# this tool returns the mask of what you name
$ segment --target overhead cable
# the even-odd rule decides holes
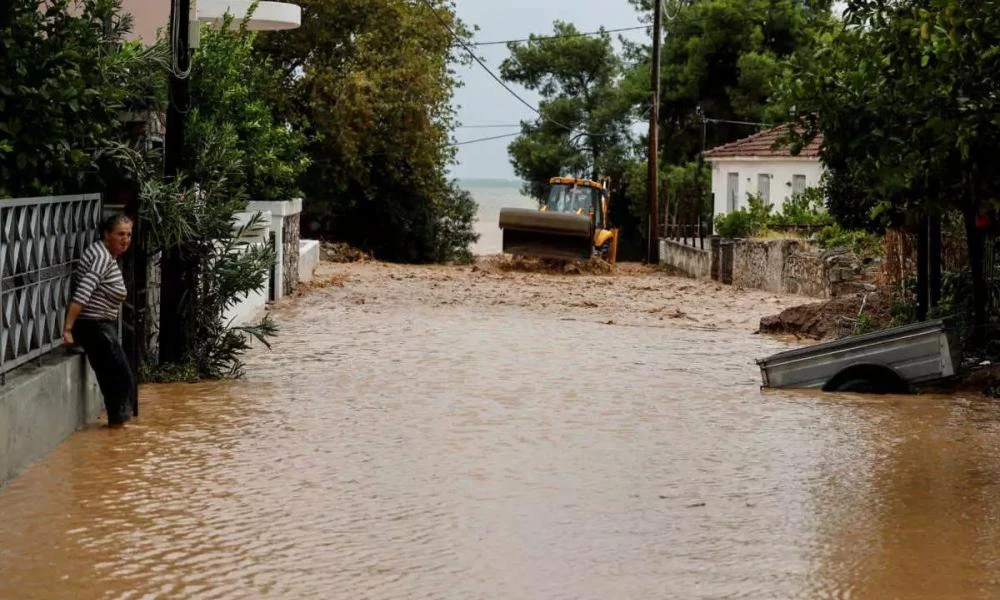
[[[556,35],[548,36],[534,36],[529,38],[506,40],[483,42],[474,42],[469,45],[476,46],[504,45],[512,43],[522,43],[526,42],[590,36],[594,36],[609,33],[614,33],[639,30],[649,28],[644,25],[642,26],[636,26],[611,29],[603,29],[598,31]]]
[[[429,0],[419,0],[423,5],[430,11],[446,30],[450,33],[454,40],[487,74],[522,104],[536,114],[541,119],[569,131],[573,131],[576,127],[569,126],[549,117],[544,116],[538,108],[523,98],[498,76],[477,56],[466,42],[456,33],[452,27],[439,13]],[[587,134],[588,138],[607,137],[614,134]]]
[[[495,81],[520,102],[540,117],[544,118],[538,108],[523,98],[509,86],[486,65],[472,50],[467,43],[459,37],[452,27],[439,13],[429,0],[420,0],[445,28],[452,36],[454,40],[465,50],[467,54],[489,74]],[[552,119],[548,119],[551,123],[569,130],[574,129]]]
[[[507,134],[494,136],[475,139],[458,142],[451,145],[455,146],[459,146],[482,142],[514,137],[522,134],[519,132]]]

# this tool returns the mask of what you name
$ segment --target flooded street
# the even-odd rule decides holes
[[[753,334],[755,321],[796,301],[638,271],[607,277],[504,273],[487,268],[401,267],[372,264],[321,266],[317,288],[274,311],[283,331],[271,350],[251,354],[245,381],[144,387],[141,419],[122,432],[93,427],[76,435],[0,491],[0,598],[289,598],[380,599],[917,598],[1000,598],[1000,407],[981,398],[877,397],[761,392],[755,359],[787,346]]]

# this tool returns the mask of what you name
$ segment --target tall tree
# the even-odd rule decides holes
[[[694,3],[683,0],[666,0],[665,38],[662,53],[661,140],[665,162],[677,164],[690,161],[701,151],[703,122],[698,107],[708,118],[734,121],[765,122],[787,118],[785,107],[773,105],[772,96],[787,69],[787,61],[798,52],[810,52],[815,43],[817,28],[831,20],[831,0],[700,0]],[[755,128],[733,123],[713,123],[707,130],[707,148],[754,133]],[[641,71],[649,71],[649,46],[631,46],[630,56]],[[628,0],[647,20],[652,9],[651,0]]]
[[[460,59],[456,52],[455,38],[468,39],[468,30],[456,19],[452,0],[301,0],[303,19],[300,29],[260,37],[257,46],[283,67],[285,100],[280,100],[284,117],[311,140],[308,149],[312,163],[302,181],[305,198],[303,226],[311,233],[346,240],[389,260],[420,262],[451,259],[468,254],[468,244],[476,238],[471,228],[476,205],[446,177],[446,170],[456,154],[450,140],[455,118],[449,101],[458,82],[448,64]]]
[[[983,341],[987,298],[983,267],[983,233],[976,227],[979,216],[997,203],[1000,176],[995,140],[1000,136],[1000,85],[995,76],[1000,65],[1000,3],[995,0],[926,0],[904,3],[882,0],[848,1],[844,23],[828,47],[803,64],[795,77],[789,80],[786,97],[799,108],[799,125],[805,139],[821,131],[825,137],[821,155],[847,189],[863,192],[868,199],[857,208],[877,215],[892,213],[913,218],[955,209],[964,217],[973,284],[978,341]]]
[[[642,86],[624,80],[623,60],[616,54],[610,35],[582,36],[572,24],[556,21],[551,36],[531,36],[528,42],[508,44],[511,56],[501,64],[502,78],[537,92],[542,98],[537,119],[522,122],[522,133],[509,147],[510,157],[516,173],[526,181],[526,191],[539,199],[547,192],[549,177],[566,174],[594,177],[612,173],[614,165],[629,154],[632,141],[630,125],[642,95]]]

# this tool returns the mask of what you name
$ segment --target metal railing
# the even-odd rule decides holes
[[[685,245],[705,250],[705,238],[709,233],[706,227],[699,224],[666,224],[663,238]]]
[[[0,315],[3,321],[0,330],[0,380],[4,381],[8,372],[59,347],[62,343],[62,333],[66,307],[70,299],[73,269],[83,250],[97,239],[101,210],[101,195],[82,195],[0,200]]]

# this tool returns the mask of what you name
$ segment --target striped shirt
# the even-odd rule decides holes
[[[102,241],[97,241],[85,250],[74,273],[73,280],[73,294],[72,301],[84,306],[79,316],[84,319],[107,320],[117,320],[120,305],[126,300],[127,293],[122,274],[117,262]]]

